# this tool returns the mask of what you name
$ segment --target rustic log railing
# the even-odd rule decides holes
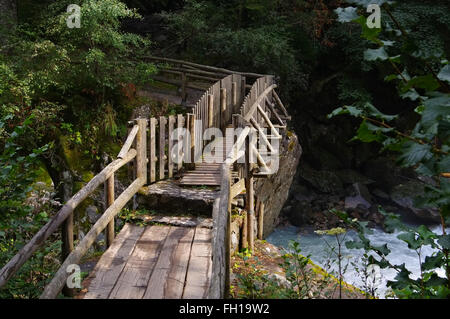
[[[190,77],[205,81],[214,81],[194,106],[191,113],[136,120],[131,123],[128,135],[116,159],[106,167],[73,196],[50,220],[0,271],[0,288],[4,286],[7,282],[38,249],[42,247],[47,239],[61,227],[63,244],[62,254],[64,261],[52,280],[45,288],[40,298],[55,298],[65,286],[68,275],[67,270],[69,265],[78,263],[94,242],[98,235],[105,230],[107,248],[111,245],[114,239],[114,218],[138,191],[145,184],[174,177],[175,173],[181,173],[185,165],[201,160],[204,132],[209,128],[215,127],[224,130],[231,124],[236,129],[242,129],[222,166],[220,192],[213,206],[213,235],[212,250],[213,262],[212,277],[208,298],[223,298],[230,285],[230,235],[231,209],[233,200],[245,191],[246,212],[244,216],[243,237],[244,247],[254,250],[254,240],[255,210],[259,212],[257,237],[262,238],[262,228],[264,213],[264,204],[257,199],[255,206],[254,178],[267,176],[273,173],[266,159],[268,154],[278,156],[277,150],[271,147],[270,140],[282,138],[279,130],[286,129],[286,122],[290,117],[274,89],[277,87],[272,76],[265,76],[253,73],[240,73],[178,60],[150,57],[149,59],[172,65],[164,69],[167,74],[182,74],[180,84],[184,91],[190,85],[186,79]],[[106,201],[106,210],[82,240],[74,248],[73,235],[73,211],[103,183]],[[114,173],[128,163],[133,182],[116,198],[114,191]],[[251,86],[246,84],[246,77],[257,79]],[[231,167],[238,173],[234,180],[231,176]],[[265,129],[270,129],[272,135],[266,135]],[[178,148],[174,148],[175,139],[178,143]],[[190,132],[190,140],[185,132]],[[268,149],[261,152],[262,146]],[[271,117],[278,123],[273,124]],[[256,163],[252,160],[256,155]],[[174,134],[176,128],[179,134]]]

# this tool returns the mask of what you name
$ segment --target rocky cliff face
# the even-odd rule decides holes
[[[283,137],[283,139],[280,144],[280,156],[279,169],[277,173],[265,178],[258,179],[255,184],[255,194],[258,194],[259,200],[263,202],[265,206],[264,215],[264,221],[263,236],[265,237],[269,235],[279,223],[279,215],[287,199],[298,166],[302,151],[297,135],[290,132]]]

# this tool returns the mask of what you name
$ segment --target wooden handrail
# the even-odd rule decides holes
[[[224,298],[224,292],[229,291],[230,281],[230,261],[231,243],[230,239],[231,209],[231,205],[230,192],[231,184],[230,165],[223,163],[221,171],[221,188],[219,197],[214,201],[213,210],[213,231],[212,254],[213,258],[212,263],[212,272],[211,281],[208,294],[208,298],[213,299],[217,299]]]
[[[125,142],[117,157],[117,158],[122,159],[128,152],[138,132],[139,128],[139,126],[138,125],[134,125]]]
[[[210,71],[220,73],[229,74],[227,75],[234,74],[239,74],[243,76],[257,78],[262,77],[265,75],[254,73],[246,72],[242,72],[232,71],[227,69],[214,67],[195,63],[186,61],[169,58],[165,58],[152,56],[148,56],[147,58],[154,61],[158,61],[172,63],[189,66],[202,70]]]
[[[124,191],[104,213],[87,234],[79,243],[73,252],[71,252],[59,269],[50,283],[45,287],[44,291],[40,297],[42,299],[47,299],[56,298],[57,296],[64,286],[69,275],[67,271],[68,266],[72,264],[77,264],[93,243],[97,237],[117,214],[145,183],[145,178],[138,178]]]
[[[247,114],[243,115],[245,120],[248,121],[250,121],[250,119],[253,115],[257,109],[258,106],[268,94],[276,88],[277,88],[277,84],[273,84],[263,91],[263,92],[257,99],[250,108]]]
[[[40,248],[48,237],[55,232],[80,203],[96,190],[98,186],[105,182],[110,176],[120,168],[135,158],[137,154],[137,150],[131,149],[124,157],[116,160],[111,163],[92,179],[65,204],[47,224],[42,227],[33,237],[0,271],[0,287],[3,287],[7,282],[31,256],[36,250]]]

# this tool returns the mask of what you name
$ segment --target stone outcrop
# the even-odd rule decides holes
[[[289,191],[302,153],[302,149],[299,142],[298,137],[289,131],[283,138],[280,144],[280,155],[279,170],[274,174],[266,178],[257,179],[255,186],[255,192],[258,196],[259,200],[263,202],[265,206],[264,215],[264,223],[263,236],[265,237],[269,235],[279,223],[279,215],[288,197]]]

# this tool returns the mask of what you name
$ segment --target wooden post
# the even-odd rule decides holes
[[[182,103],[185,103],[187,98],[186,87],[186,81],[187,81],[186,77],[186,73],[184,71],[182,74],[182,78],[181,93]]]
[[[209,94],[208,97],[208,128],[212,128],[213,126],[214,108],[214,96],[211,94]]]
[[[262,202],[260,202],[259,214],[258,219],[258,239],[263,240],[264,219],[264,203]]]
[[[195,131],[196,133],[195,126],[195,114],[191,114],[190,119],[189,130],[190,128],[190,142],[191,140],[190,149],[191,163],[190,167],[193,169],[195,169],[195,140],[196,142],[195,135]]]
[[[105,186],[106,204],[106,208],[110,207],[114,202],[115,198],[115,194],[114,189],[115,185],[114,180],[114,174],[112,174],[112,176],[106,181]],[[106,247],[110,247],[113,241],[115,236],[114,227],[114,218],[113,218],[106,228]]]
[[[184,116],[180,114],[178,114],[177,117],[177,124],[178,134],[177,138],[178,140],[178,144],[177,155],[179,156],[177,165],[178,173],[180,173],[182,169],[183,161],[183,154],[180,154],[183,149],[182,144],[183,146],[183,135],[181,132],[181,131],[184,126]]]
[[[250,136],[246,137],[245,153],[246,159],[245,158],[246,164],[246,189],[247,217],[248,215],[247,221],[247,225],[248,229],[247,233],[248,239],[248,247],[250,251],[254,251],[254,222],[255,218],[254,205],[254,194],[253,183],[252,168],[252,164],[250,158],[251,154],[250,143]]]
[[[155,118],[151,118],[150,121],[150,134],[149,138],[150,144],[149,161],[150,165],[150,183],[154,183],[156,180],[156,159],[157,161],[156,152],[156,129],[157,121]]]
[[[74,249],[73,234],[73,211],[65,220],[62,225],[62,250],[61,255],[62,263],[67,258]],[[73,288],[68,288],[65,284],[62,292],[64,296],[70,297],[74,297],[75,292]]]
[[[172,154],[173,142],[172,137],[174,129],[175,119],[175,117],[171,115],[170,117],[169,115],[168,134],[168,170],[169,178],[172,178],[173,176],[173,166],[174,168]]]
[[[230,289],[230,284],[231,252],[231,212],[232,208],[231,201],[232,200],[231,195],[231,177],[230,168],[227,164],[224,171],[228,174],[227,179],[228,177],[228,195],[229,193],[228,199],[227,220],[226,239],[225,246],[226,244],[225,251],[225,291],[228,296]]]
[[[159,180],[163,180],[165,177],[165,164],[166,160],[165,151],[165,137],[166,139],[165,132],[165,126],[167,121],[166,117],[162,116],[161,116],[159,120]]]
[[[230,113],[237,113],[237,107],[238,103],[237,98],[237,84],[236,82],[232,82],[232,93],[231,91],[232,97],[232,112]]]
[[[224,131],[226,127],[227,123],[227,119],[226,115],[227,109],[227,92],[226,88],[221,88],[220,93],[221,114],[221,129]]]
[[[248,225],[247,227],[248,221],[248,215],[247,210],[244,215],[242,229],[242,237],[241,248],[243,249],[248,248]]]
[[[242,80],[241,88],[242,92],[241,93],[242,99],[245,99],[246,95],[246,78],[243,76],[242,75],[241,82]]]
[[[139,130],[136,136],[136,149],[137,153],[136,158],[137,169],[136,172],[137,178],[142,179],[144,184],[147,182],[147,148],[146,144],[147,144],[146,138],[147,120],[140,118],[136,120],[139,127]]]

